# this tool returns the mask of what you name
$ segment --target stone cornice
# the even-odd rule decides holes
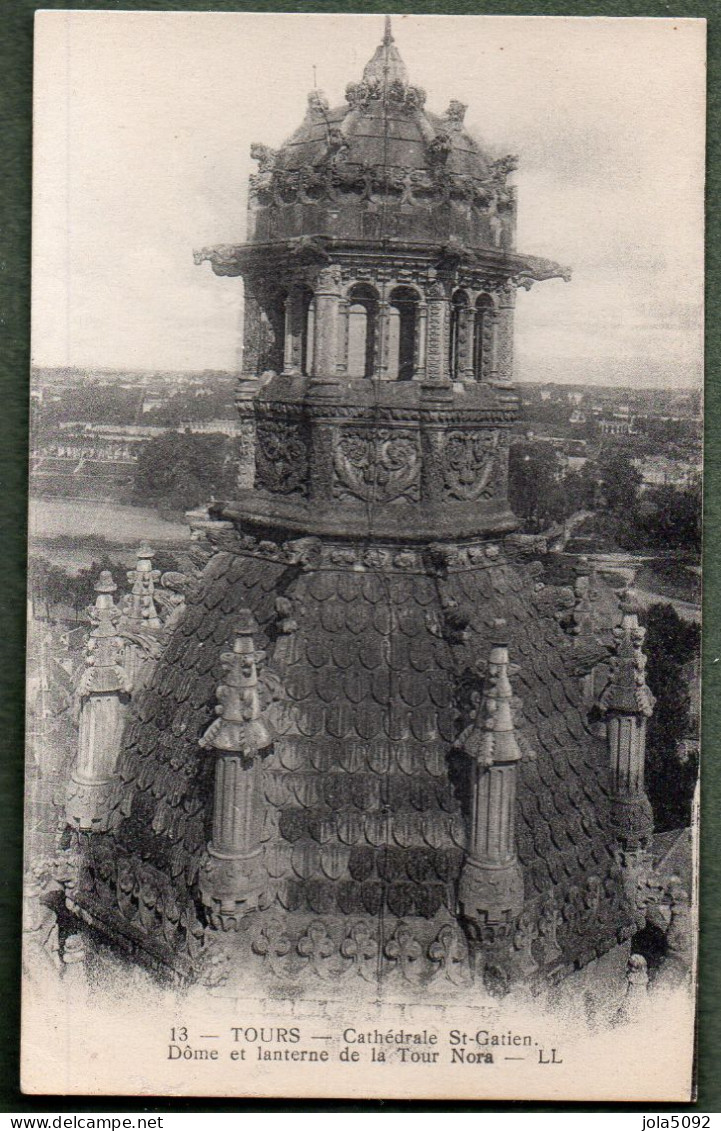
[[[303,535],[325,538],[343,538],[351,540],[393,540],[399,545],[445,542],[452,538],[467,539],[486,537],[500,537],[517,529],[518,521],[508,508],[504,499],[495,508],[469,503],[458,503],[435,507],[409,503],[376,508],[369,525],[368,508],[361,502],[345,502],[342,508],[331,506],[322,511],[313,502],[297,497],[280,498],[276,495],[253,490],[239,492],[237,500],[223,505],[220,515],[245,529],[280,530],[283,538]]]
[[[244,276],[252,281],[254,276],[265,281],[271,267],[289,271],[316,269],[332,260],[352,273],[373,267],[391,279],[395,270],[414,269],[428,272],[428,281],[437,276],[452,278],[476,274],[483,277],[488,289],[500,289],[506,286],[528,288],[535,282],[558,278],[569,281],[571,270],[551,260],[488,248],[462,248],[454,244],[410,243],[386,241],[381,245],[374,241],[342,240],[318,234],[300,239],[261,243],[225,244],[201,249],[193,252],[195,264],[210,262],[214,272],[221,276]]]
[[[372,426],[397,425],[406,428],[415,428],[427,424],[436,424],[441,427],[461,426],[508,427],[516,421],[518,414],[517,406],[462,409],[422,409],[413,410],[383,406],[345,404],[335,405],[313,405],[306,402],[289,403],[278,401],[261,402],[255,401],[255,405],[242,402],[247,415],[254,415],[257,420],[270,419],[328,421],[345,421]]]

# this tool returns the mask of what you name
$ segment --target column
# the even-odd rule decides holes
[[[622,623],[615,631],[616,641],[615,653],[611,660],[611,677],[599,700],[599,707],[605,713],[612,794],[612,821],[621,852],[633,853],[645,849],[653,833],[653,817],[644,782],[646,733],[647,719],[652,715],[655,701],[645,681],[646,658],[642,649],[646,631],[638,623],[638,606],[631,591],[627,590],[621,601]]]
[[[349,324],[349,302],[345,299],[341,298],[338,304],[338,337],[337,352],[336,373],[340,376],[346,376],[348,368],[348,346]]]
[[[338,365],[339,315],[339,307],[341,295],[341,270],[338,264],[330,264],[318,273],[314,290],[315,300],[314,353],[312,372],[314,378],[335,379]]]
[[[76,695],[79,713],[78,747],[66,798],[66,819],[69,825],[82,831],[105,832],[108,828],[112,781],[121,744],[128,698],[133,683],[123,661],[124,644],[117,631],[120,614],[112,595],[117,589],[109,571],[102,571],[94,587],[97,594],[96,602],[88,611],[94,626],[87,644],[86,668],[80,680]]]
[[[294,348],[293,325],[294,321],[293,316],[294,298],[292,290],[286,297],[284,303],[285,318],[283,370],[284,375],[294,375],[297,371],[294,367]]]
[[[416,379],[422,382],[426,380],[426,373],[427,367],[426,356],[427,334],[428,307],[426,302],[422,301],[418,303],[417,312],[417,333],[416,356],[417,360],[416,371]]]
[[[445,285],[438,280],[430,284],[426,291],[427,305],[426,366],[426,380],[433,382],[449,381],[448,364],[448,346],[450,303]]]
[[[468,304],[460,308],[458,319],[458,333],[459,379],[465,382],[471,382],[475,380],[475,376],[473,364],[474,338],[474,308]]]
[[[246,282],[244,293],[242,381],[253,381],[260,375],[261,367],[262,337],[263,339],[261,308],[257,298]]]
[[[388,376],[389,360],[389,336],[390,324],[389,320],[390,306],[388,299],[390,288],[386,282],[378,282],[379,296],[375,333],[375,353],[372,376],[376,379],[386,380]]]
[[[339,429],[336,423],[316,417],[312,421],[308,483],[310,501],[318,514],[318,509],[330,505],[333,500],[333,457],[334,441]]]
[[[200,880],[201,897],[213,926],[222,930],[237,929],[244,914],[255,908],[262,885],[261,855],[262,849],[261,837],[263,816],[260,752],[271,745],[274,735],[262,712],[258,692],[258,666],[266,655],[255,648],[254,637],[258,627],[248,608],[239,612],[232,650],[221,655],[223,681],[217,688],[217,717],[200,740],[200,746],[215,753],[215,784],[213,801],[212,834],[201,869]]]
[[[494,380],[503,383],[512,383],[514,368],[514,326],[516,295],[516,288],[510,284],[501,289],[498,293],[498,300],[495,317],[493,359]]]
[[[422,459],[421,468],[421,496],[424,506],[439,508],[443,506],[445,500],[444,489],[443,458],[444,439],[447,427],[442,415],[443,411],[447,411],[453,407],[453,390],[450,384],[436,384],[426,381],[421,385],[419,399],[420,442]]]
[[[472,941],[480,941],[492,945],[508,941],[515,923],[523,908],[524,886],[515,840],[516,792],[518,765],[523,756],[515,734],[511,706],[513,695],[509,674],[507,627],[505,621],[496,621],[494,639],[489,656],[483,698],[473,723],[459,738],[458,745],[471,759],[471,812],[468,845],[459,883],[458,895],[461,914]]]
[[[304,303],[304,290],[301,286],[296,284],[291,289],[285,300],[284,366],[283,371],[285,375],[298,376],[303,372],[303,321],[305,316]]]

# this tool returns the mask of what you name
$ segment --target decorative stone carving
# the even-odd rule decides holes
[[[456,430],[448,433],[444,439],[442,459],[442,470],[445,496],[449,498],[466,502],[492,498],[496,487],[494,475],[499,436],[498,431],[464,431]]]
[[[144,543],[137,551],[136,568],[128,572],[127,576],[132,585],[131,593],[123,599],[122,607],[123,615],[123,626],[131,632],[155,631],[161,627],[154,600],[154,584],[160,577],[160,571],[152,567],[152,560],[155,555],[151,547]]]
[[[323,980],[335,980],[339,975],[336,946],[325,924],[321,919],[311,922],[297,944],[297,950],[299,955],[306,960],[313,973]]]
[[[445,164],[452,149],[452,141],[449,133],[445,130],[440,129],[436,134],[429,142],[427,148],[427,155],[430,166],[441,166]]]
[[[516,735],[512,711],[513,695],[509,677],[510,670],[505,621],[495,621],[495,642],[489,654],[482,702],[472,723],[458,738],[456,746],[467,754],[471,765],[471,811],[468,847],[459,883],[458,898],[462,916],[473,941],[482,941],[486,926],[497,940],[509,934],[523,907],[523,878],[515,844],[515,810],[517,765],[524,756]]]
[[[224,930],[238,929],[242,916],[257,905],[262,883],[260,871],[263,800],[260,785],[259,754],[272,744],[274,732],[261,706],[259,694],[258,666],[266,654],[255,648],[254,637],[257,627],[250,612],[242,609],[237,622],[232,650],[221,655],[225,681],[218,686],[218,716],[200,740],[200,746],[216,751],[215,783],[212,838],[201,871],[200,888],[212,925]]]
[[[187,973],[187,962],[196,963],[204,950],[205,932],[197,917],[195,903],[190,897],[181,898],[165,874],[149,864],[139,864],[137,860],[123,855],[114,856],[112,845],[95,838],[83,881],[93,883],[95,894],[107,908],[115,908],[114,915],[118,929],[137,944],[139,937],[143,937],[156,956],[159,947],[174,957],[183,956],[183,965]]]
[[[384,949],[385,956],[392,964],[392,968],[400,979],[413,985],[418,985],[423,973],[423,950],[412,929],[405,921],[399,921],[391,937],[386,943]]]
[[[514,953],[512,962],[514,973],[522,980],[527,980],[537,973],[539,968],[533,954],[533,945],[540,935],[538,922],[536,916],[528,909],[524,909],[518,919],[513,936],[513,945]]]
[[[443,118],[448,122],[459,128],[463,123],[467,109],[467,105],[457,100],[451,100]]]
[[[315,118],[324,118],[330,109],[328,99],[322,91],[315,89],[308,93],[307,102],[308,100],[308,110],[311,116]],[[251,150],[251,157],[253,155]]]
[[[206,261],[211,263],[214,273],[219,276],[228,276],[240,274],[237,254],[238,248],[232,245],[218,245],[211,248],[204,248],[193,251],[193,258],[195,265],[199,265]]]
[[[260,196],[272,185],[273,170],[277,157],[277,151],[261,143],[251,143],[250,152],[251,159],[257,161],[259,166],[258,173],[250,177],[250,188],[251,198]]]
[[[645,848],[653,832],[653,816],[644,785],[645,753],[647,719],[652,715],[655,701],[645,681],[646,658],[642,647],[646,631],[638,624],[638,606],[631,591],[626,591],[621,602],[623,617],[621,626],[613,632],[616,639],[615,653],[611,659],[611,674],[609,682],[599,699],[600,709],[605,713],[613,799],[612,815],[620,848],[626,851]]]
[[[254,953],[262,957],[271,971],[281,978],[287,977],[292,961],[292,954],[293,944],[282,922],[277,919],[268,920],[253,941],[252,946]]]
[[[251,159],[259,162],[259,171],[264,172],[272,168],[275,163],[277,156],[277,151],[261,143],[251,143],[250,150]]]
[[[25,879],[24,890],[23,911],[24,960],[29,963],[34,963],[39,959],[42,966],[48,965],[56,970],[61,968],[59,933],[57,915],[47,899],[49,889],[37,872]]]
[[[155,584],[161,576],[160,571],[153,568],[152,562],[154,555],[152,548],[145,543],[137,550],[136,569],[127,572],[127,577],[132,586],[130,594],[126,595],[121,602],[122,616],[119,623],[119,632],[125,642],[124,662],[135,692],[141,689],[150,680],[157,660],[162,650],[162,624],[155,601]]]
[[[680,968],[687,972],[691,969],[693,957],[694,925],[688,892],[684,888],[680,881],[676,880],[669,885],[670,911],[670,921],[666,937],[669,958]]]
[[[409,115],[422,109],[426,101],[426,93],[422,88],[405,83],[397,79],[392,81],[385,88],[380,78],[369,78],[356,83],[349,83],[346,87],[346,100],[350,110],[366,115],[373,113],[374,109],[383,98],[397,111]]]
[[[327,154],[318,163],[287,169],[267,169],[251,178],[250,187],[251,201],[257,206],[280,208],[299,202],[304,203],[345,200],[373,200],[380,203],[385,197],[400,197],[400,202],[426,208],[438,202],[460,201],[479,212],[499,216],[514,205],[513,191],[496,178],[481,179],[469,174],[451,172],[446,165],[452,146],[449,133],[443,130],[429,143],[427,154],[430,168],[376,164],[354,159],[352,147],[341,131],[333,127],[329,132]],[[196,253],[198,263],[209,258],[223,268],[223,255],[212,255],[220,249],[204,249]],[[412,87],[405,95],[404,107],[413,109]],[[449,130],[458,128],[455,123],[449,122]]]
[[[124,662],[124,644],[117,631],[121,613],[112,600],[116,587],[109,571],[102,571],[94,588],[97,594],[95,605],[88,608],[88,613],[94,625],[87,644],[86,668],[81,677],[76,692],[79,720],[77,757],[72,771],[66,799],[66,821],[73,827],[84,831],[103,832],[108,828],[112,782],[121,743],[129,694],[133,686],[132,679]]]
[[[647,997],[648,985],[649,980],[646,960],[641,954],[630,954],[626,969],[626,993],[623,1003],[612,1020],[612,1024],[626,1024],[637,1016]]]
[[[255,488],[283,495],[296,495],[305,496],[307,492],[308,460],[308,446],[300,425],[279,420],[264,420],[258,423],[256,430],[255,461]]]
[[[420,497],[420,450],[417,435],[407,431],[383,429],[374,432],[359,429],[352,431],[342,431],[335,440],[333,447],[333,496],[338,499],[353,499],[380,504],[386,504],[405,499],[417,502]]]
[[[426,374],[429,382],[440,382],[448,379],[448,355],[449,304],[447,287],[440,279],[434,279],[426,289],[427,307],[427,337]]]
[[[353,924],[341,944],[341,955],[352,962],[351,970],[355,970],[360,977],[369,982],[375,982],[378,976],[378,958],[379,944],[376,930],[365,920],[361,920]]]
[[[448,923],[443,926],[429,947],[428,956],[434,969],[430,980],[435,983],[441,981],[450,983],[455,986],[462,986],[467,984],[469,980],[469,970],[467,949],[464,938],[455,925]]]
[[[557,965],[563,955],[557,941],[557,931],[561,921],[561,914],[553,894],[550,894],[543,902],[540,910],[538,927],[540,941],[544,964],[548,967],[552,968]]]
[[[515,155],[506,155],[492,162],[491,169],[491,178],[494,183],[505,185],[508,176],[516,170],[518,166],[518,157]]]

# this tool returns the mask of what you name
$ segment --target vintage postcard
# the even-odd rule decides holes
[[[701,20],[72,11],[36,14],[32,435],[22,1080],[26,1093],[682,1102],[693,1098],[699,742],[705,21]]]

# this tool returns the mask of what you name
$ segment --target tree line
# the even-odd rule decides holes
[[[685,488],[663,485],[641,492],[642,476],[627,453],[617,448],[608,448],[595,460],[590,459],[578,470],[565,471],[561,458],[550,442],[519,440],[511,445],[509,464],[509,494],[511,506],[528,532],[538,533],[573,516],[588,512],[586,520],[579,528],[583,533],[602,536],[623,550],[675,550],[697,558],[701,548],[701,480]]]

